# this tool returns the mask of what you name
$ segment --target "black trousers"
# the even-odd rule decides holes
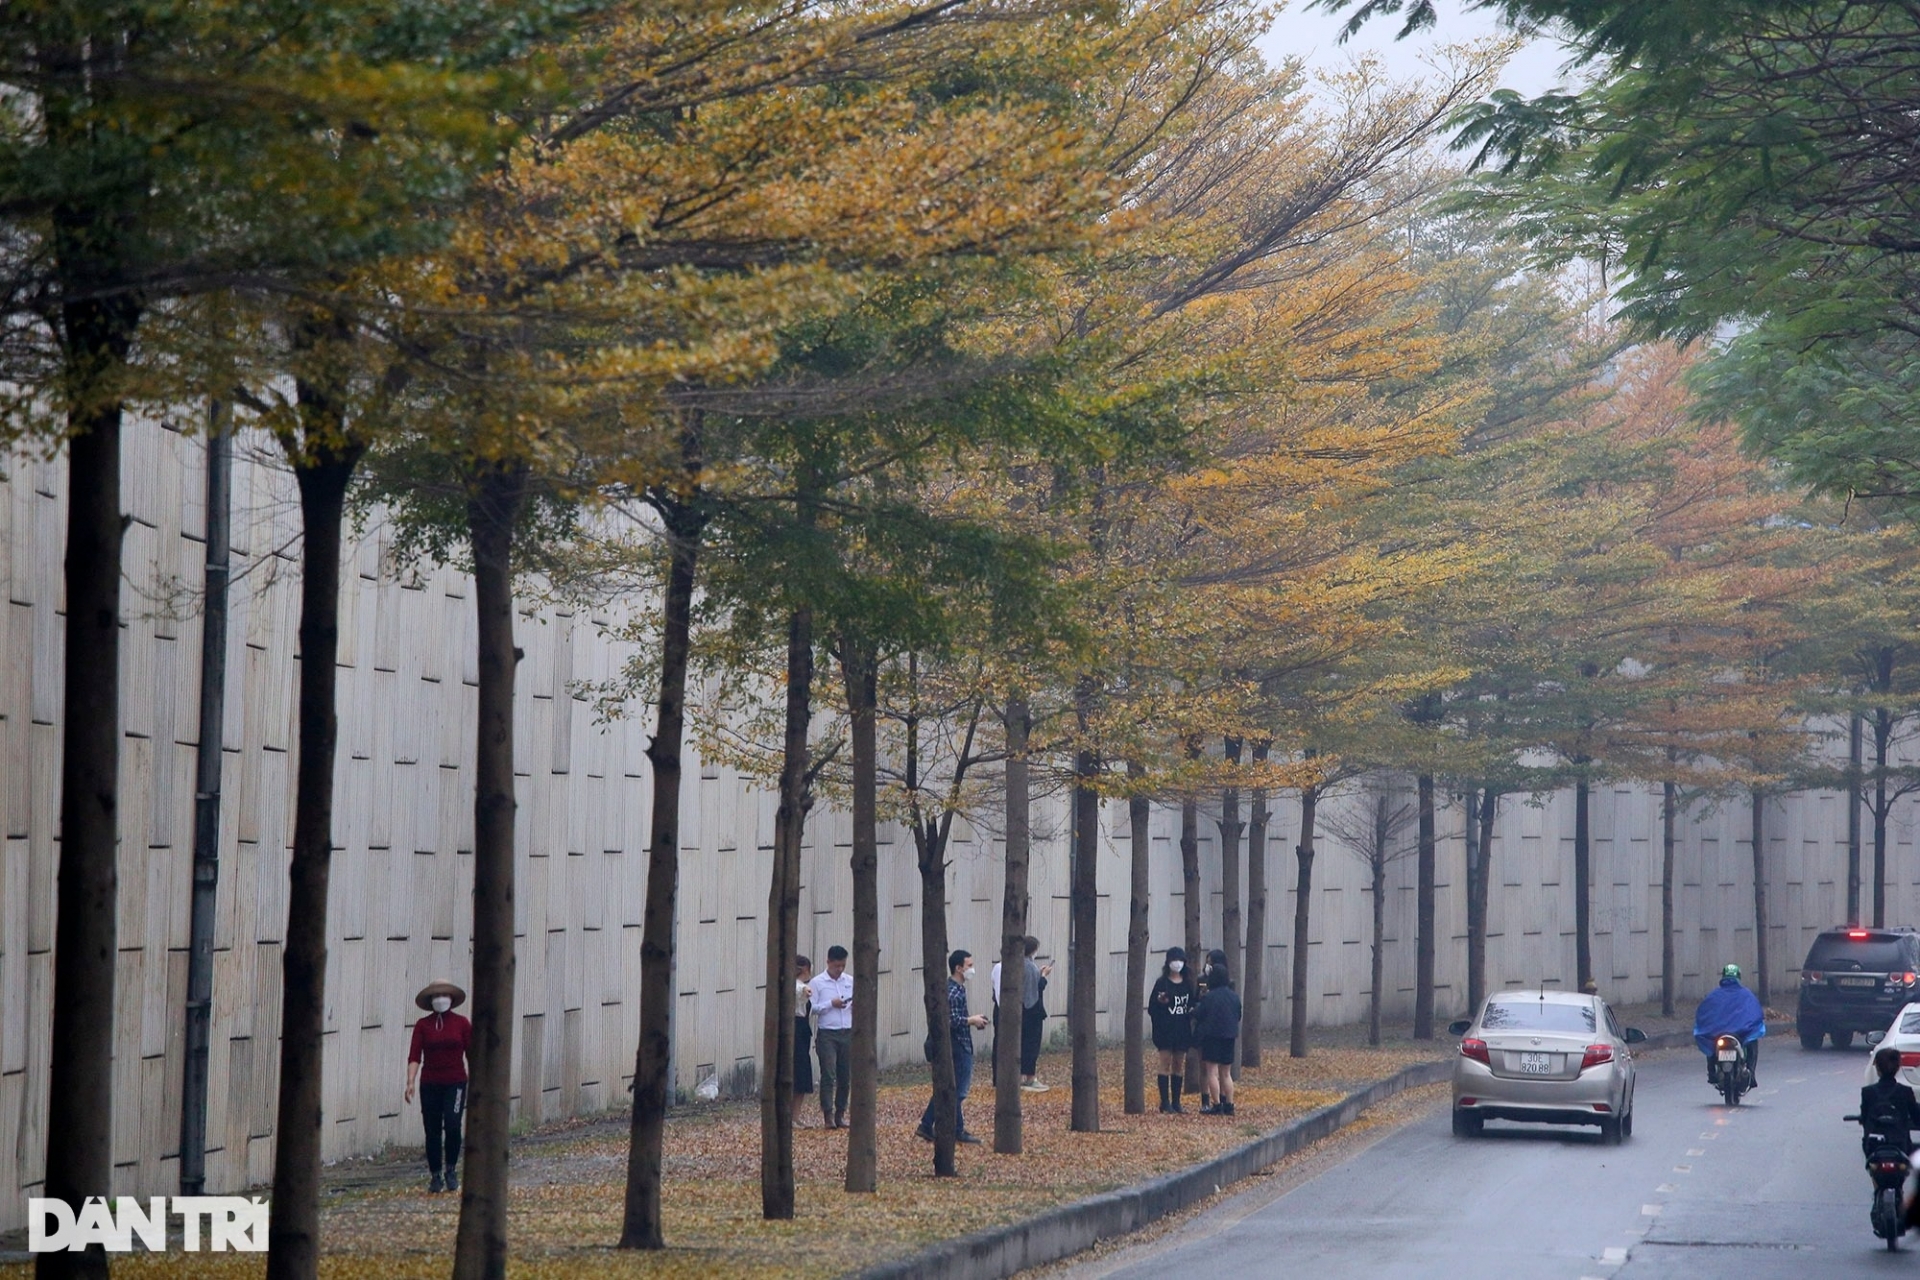
[[[1044,1035],[1044,1024],[1048,1015],[1043,1003],[1037,1003],[1023,1010],[1021,1033],[1021,1075],[1031,1077],[1036,1073],[1038,1057],[1041,1051]]]
[[[794,1064],[794,1084],[793,1091],[796,1096],[814,1093],[814,1076],[811,1053],[813,1030],[809,1019],[802,1016],[795,1017]]]
[[[437,1175],[442,1172],[444,1146],[444,1167],[451,1169],[457,1166],[461,1150],[466,1084],[436,1084],[421,1082],[419,1089],[425,1132],[426,1159],[430,1173]]]

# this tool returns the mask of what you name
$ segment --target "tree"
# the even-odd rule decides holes
[[[120,553],[119,430],[129,402],[167,398],[222,372],[224,355],[205,360],[189,298],[229,289],[280,290],[440,233],[447,209],[493,152],[501,130],[490,114],[505,80],[488,73],[517,52],[489,26],[512,9],[489,4],[376,35],[361,5],[305,6],[296,22],[279,9],[108,3],[8,11],[0,21],[0,80],[9,106],[0,118],[0,212],[9,248],[0,266],[0,352],[4,352],[5,435],[38,430],[51,409],[70,438],[67,673],[52,1067],[61,1083],[49,1107],[48,1194],[71,1202],[108,1189],[110,1088]],[[313,1221],[290,1186],[274,1225],[276,1274],[311,1266]],[[317,1093],[278,1130],[297,1158],[318,1126]],[[46,1255],[41,1274],[105,1273],[98,1250],[80,1256]],[[302,837],[320,829],[309,804]]]
[[[1418,845],[1408,845],[1404,836],[1421,815],[1416,806],[1405,801],[1404,790],[1389,776],[1371,775],[1358,788],[1359,809],[1326,815],[1321,821],[1345,846],[1368,866],[1371,900],[1371,960],[1368,1026],[1368,1044],[1378,1046],[1381,1036],[1381,1009],[1384,986],[1384,944],[1386,879],[1392,864],[1418,851]]]
[[[1590,250],[1596,229],[1621,248],[1627,314],[1650,332],[1693,336],[1734,318],[1755,317],[1760,331],[1809,341],[1912,329],[1917,222],[1904,193],[1912,178],[1913,126],[1898,88],[1920,60],[1920,18],[1907,7],[1842,0],[1714,0],[1704,3],[1567,0],[1486,0],[1511,22],[1555,30],[1598,75],[1579,93],[1550,92],[1531,99],[1503,90],[1473,112],[1459,141],[1501,161],[1511,179],[1488,187],[1541,217],[1574,209]],[[1406,13],[1403,33],[1435,20],[1431,0],[1319,0],[1323,8],[1354,8],[1349,31],[1376,14]],[[1543,236],[1569,250],[1564,219],[1558,229],[1541,223]]]

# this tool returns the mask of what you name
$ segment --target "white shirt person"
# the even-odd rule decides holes
[[[851,1004],[853,996],[853,976],[843,968],[841,973],[834,976],[831,963],[827,972],[814,975],[809,984],[812,989],[811,1002],[817,1030],[832,1030],[851,1029]]]
[[[826,970],[812,977],[810,1003],[816,1019],[815,1047],[819,1065],[818,1092],[824,1126],[831,1129],[844,1128],[846,1111],[850,1097],[851,1065],[851,1006],[854,995],[852,975],[847,972],[847,949],[836,944],[828,949]]]

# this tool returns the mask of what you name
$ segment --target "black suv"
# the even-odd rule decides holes
[[[1826,929],[1813,942],[1802,968],[1797,1013],[1798,1034],[1803,1048],[1818,1048],[1824,1034],[1837,1047],[1849,1047],[1856,1033],[1885,1029],[1905,1004],[1920,999],[1920,932],[1905,928],[1851,928]]]

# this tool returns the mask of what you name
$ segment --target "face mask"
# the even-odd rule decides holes
[[[436,996],[431,999],[431,1005],[434,1012],[443,1014],[449,1011],[451,1007],[451,998],[444,996]]]
[[[1169,968],[1171,972],[1176,973],[1182,972],[1184,968],[1184,961],[1179,960],[1169,961]]]
[[[973,966],[968,966],[964,971],[964,978],[970,980],[975,976],[976,970]]]

